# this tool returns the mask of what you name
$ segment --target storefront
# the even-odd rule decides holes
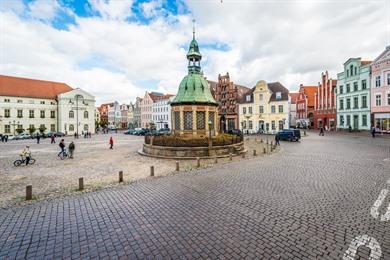
[[[390,113],[375,113],[374,116],[374,121],[375,127],[378,132],[381,132],[390,133]]]

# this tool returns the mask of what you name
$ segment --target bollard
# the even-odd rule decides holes
[[[260,142],[263,143],[263,139],[261,139]]]
[[[215,156],[214,161],[214,163],[218,163],[218,158],[219,157]]]
[[[200,167],[200,158],[198,157],[196,158],[197,162],[197,167]]]
[[[266,148],[264,147],[263,149],[263,153],[266,154]]]
[[[267,146],[269,143],[268,138],[266,141]]]
[[[123,171],[119,171],[119,183],[123,182]]]
[[[154,166],[150,166],[150,176],[153,177],[154,177]]]
[[[253,150],[253,156],[256,156],[256,150]]]
[[[273,141],[271,141],[270,145],[271,143],[271,147],[273,147]]]
[[[245,152],[242,153],[242,158],[245,158]]]
[[[26,188],[26,200],[32,200],[32,185],[27,185]]]
[[[179,171],[179,161],[176,161],[176,169],[174,170]]]
[[[83,190],[84,188],[84,183],[83,178],[79,178],[79,190]]]
[[[229,153],[229,160],[232,161],[232,153]]]

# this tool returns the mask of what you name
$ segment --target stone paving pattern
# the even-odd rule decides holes
[[[377,221],[370,216],[370,210],[381,189],[385,188],[390,177],[390,167],[388,159],[390,144],[389,140],[378,138],[374,140],[364,137],[310,135],[298,143],[282,143],[282,149],[279,154],[240,161],[172,176],[138,181],[130,185],[36,203],[22,207],[0,210],[0,259],[26,258],[31,259],[56,258],[73,259],[88,258],[137,259],[201,258],[220,259],[341,259],[354,237],[365,234],[374,237],[381,245],[383,259],[390,259],[390,223]],[[368,259],[369,250],[363,248],[358,251],[360,259]]]

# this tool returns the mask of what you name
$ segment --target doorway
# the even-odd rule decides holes
[[[358,121],[359,116],[358,115],[354,115],[353,118],[353,126],[354,130],[357,130],[359,125],[359,119]]]

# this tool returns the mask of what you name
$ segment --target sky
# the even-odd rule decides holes
[[[260,80],[271,82],[279,81],[291,91],[297,91],[300,84],[316,85],[320,79],[321,73],[327,70],[332,78],[337,78],[337,73],[343,71],[343,63],[351,57],[361,57],[365,60],[374,60],[390,43],[390,0],[204,0],[39,0],[0,0],[0,74],[54,81],[64,82],[74,88],[80,87],[94,95],[98,104],[115,100],[125,103],[133,102],[137,96],[143,96],[146,91],[156,91],[175,94],[182,78],[187,74],[186,52],[192,37],[193,18],[195,19],[196,35],[202,55],[202,68],[207,79],[216,81],[219,75],[229,73],[231,80],[237,84],[252,87]]]

